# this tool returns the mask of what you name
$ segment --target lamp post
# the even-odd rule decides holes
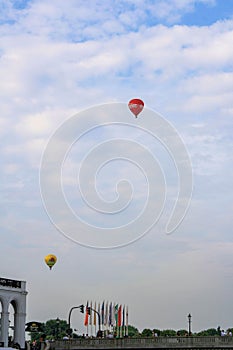
[[[188,327],[189,325],[188,330],[188,335],[191,336],[191,319],[192,317],[190,313],[189,313],[187,317],[188,317]]]

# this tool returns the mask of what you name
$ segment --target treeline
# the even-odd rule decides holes
[[[62,320],[57,318],[58,319],[53,319],[49,320],[44,323],[40,323],[40,331],[30,332],[31,340],[39,340],[42,334],[48,340],[61,340],[68,336],[74,338],[78,338],[82,336],[79,331],[75,329],[71,329],[71,334],[67,333],[69,325],[66,320]],[[165,337],[174,336],[188,336],[188,330],[184,329],[177,330],[169,329],[162,330],[154,328],[152,329],[146,328],[141,332],[135,327],[129,324],[128,329],[128,337],[150,337],[161,336]],[[211,336],[232,335],[233,333],[233,328],[229,328],[224,331],[220,327],[203,330],[199,331],[201,332],[192,333],[193,336]]]
[[[130,337],[144,337],[165,336],[187,336],[189,335],[188,330],[184,329],[177,330],[169,329],[162,330],[154,328],[154,329],[145,328],[142,332],[139,332],[138,329],[132,326],[129,326],[129,328],[128,333]],[[193,336],[213,336],[230,335],[230,337],[233,333],[233,328],[229,328],[225,330],[221,329],[220,325],[215,329],[216,328],[211,328],[190,334]]]

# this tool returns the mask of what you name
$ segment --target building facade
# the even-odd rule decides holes
[[[0,278],[0,291],[1,315],[1,320],[0,339],[1,345],[8,348],[9,326],[9,309],[10,305],[12,305],[14,312],[13,340],[13,344],[18,344],[22,349],[25,348],[25,333],[26,311],[26,298],[27,294],[26,287],[26,282],[24,281],[13,280],[4,278]]]

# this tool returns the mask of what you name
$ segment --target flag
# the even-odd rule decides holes
[[[122,315],[122,326],[125,326],[125,306],[124,304]]]
[[[115,326],[116,322],[115,317],[115,303],[113,303],[112,306],[112,326]]]
[[[112,324],[112,301],[109,305],[108,321],[108,325],[111,326]]]
[[[89,324],[92,325],[92,302],[91,300],[90,307],[90,314],[89,317],[90,315],[89,320]]]
[[[105,311],[104,323],[107,327],[108,323],[108,310],[109,312],[108,307],[108,300],[106,304]]]
[[[87,301],[85,314],[84,323],[85,326],[88,326],[88,301]]]
[[[126,334],[125,329],[125,306],[124,304],[122,315],[122,324],[123,336],[127,335]]]
[[[96,327],[96,312],[94,312],[93,323]],[[94,305],[94,310],[96,310],[96,301]]]
[[[115,305],[115,311],[114,309],[115,315],[115,323],[117,327],[118,325],[118,305],[119,304]]]
[[[100,316],[100,303],[98,303],[98,313]]]
[[[122,307],[121,304],[118,310],[118,324],[117,324],[120,328],[122,321]]]
[[[104,301],[103,301],[101,309],[101,322],[103,326],[104,324]]]

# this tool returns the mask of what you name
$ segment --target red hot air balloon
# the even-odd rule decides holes
[[[144,106],[144,102],[140,99],[133,99],[129,101],[128,106],[130,110],[135,116],[137,119],[137,117],[142,110],[143,110]]]

